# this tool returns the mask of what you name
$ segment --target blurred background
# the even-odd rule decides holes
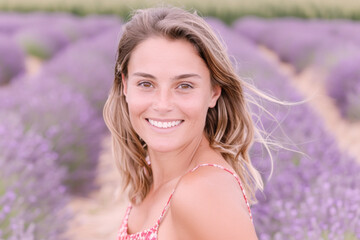
[[[360,3],[356,0],[339,1],[335,0],[222,0],[180,1],[120,0],[0,0],[0,240],[81,239],[115,239],[127,205],[126,194],[119,190],[120,178],[111,155],[110,136],[102,117],[102,109],[112,84],[117,46],[125,23],[134,9],[170,4],[194,11],[205,18],[225,45],[237,71],[243,80],[284,102],[304,102],[293,106],[279,105],[259,98],[247,92],[253,112],[254,123],[265,132],[265,137],[280,142],[284,148],[273,147],[274,171],[269,181],[271,168],[270,157],[261,144],[255,142],[250,153],[255,166],[261,171],[265,184],[265,191],[257,193],[258,203],[252,206],[256,231],[261,240],[301,239],[316,240],[360,240]],[[264,108],[258,108],[254,101],[259,102]]]

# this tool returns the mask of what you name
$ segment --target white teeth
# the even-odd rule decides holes
[[[181,122],[180,120],[176,121],[168,122],[161,122],[149,119],[148,121],[149,121],[151,125],[161,128],[168,128],[176,126],[180,124]]]

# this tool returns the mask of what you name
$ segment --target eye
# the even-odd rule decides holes
[[[152,83],[145,81],[138,83],[138,86],[145,88],[149,88],[153,86]]]
[[[187,83],[183,83],[177,86],[179,87],[176,88],[186,90],[188,89],[192,89],[193,87],[191,84]]]

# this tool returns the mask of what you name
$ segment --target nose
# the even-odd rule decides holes
[[[153,100],[153,109],[159,112],[168,112],[172,110],[173,106],[173,99],[171,89],[163,88],[159,88],[156,92],[156,93]]]

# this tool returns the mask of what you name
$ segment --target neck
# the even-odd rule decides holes
[[[153,176],[153,180],[152,189],[155,191],[162,186],[166,184],[174,181],[178,179],[189,170],[196,166],[196,156],[203,145],[208,144],[208,142],[205,136],[201,136],[182,148],[172,152],[159,152],[153,151],[149,149],[149,154]]]

